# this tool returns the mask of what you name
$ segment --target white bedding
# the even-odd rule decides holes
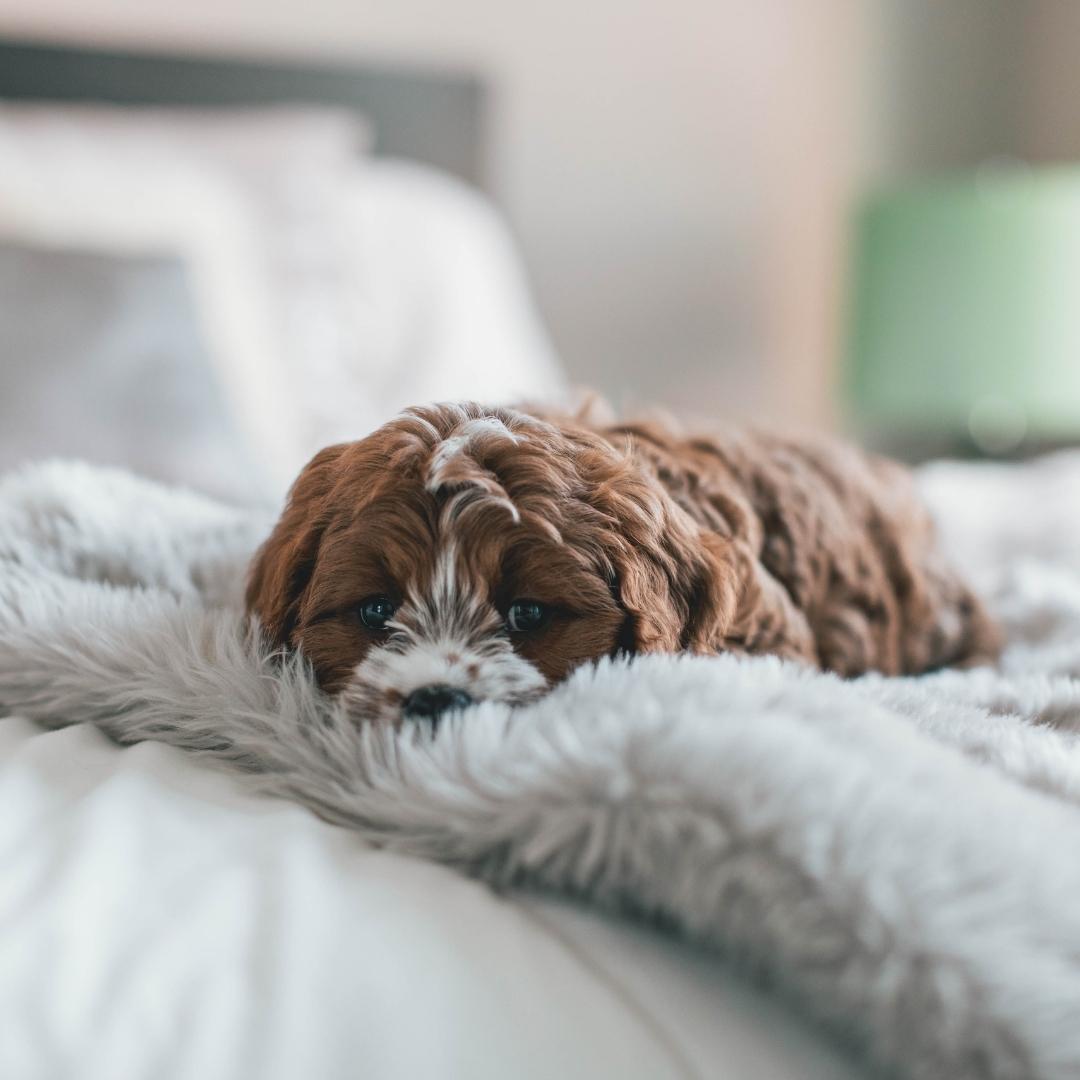
[[[175,749],[152,743],[121,749],[87,726],[47,733],[18,718],[0,720],[0,1074],[13,1080],[239,1080],[243,1078],[542,1078],[754,1077],[763,1080],[838,1080],[855,1072],[783,1007],[737,982],[708,956],[645,929],[527,894],[500,895],[443,867],[374,849],[296,806],[251,795],[234,779],[200,766]]]
[[[733,983],[717,958],[636,928],[518,892],[502,897],[427,863],[375,851],[290,804],[256,797],[243,784],[154,743],[120,750],[87,726],[45,734],[16,716],[0,722],[0,1075],[57,1076],[434,1075],[839,1077],[852,1074],[839,1055],[780,1006]],[[831,751],[869,809],[866,768],[895,746],[914,756],[875,787],[901,792],[906,768],[929,790],[967,777],[969,810],[939,818],[944,803],[920,807],[914,786],[884,819],[846,815],[855,831],[827,827],[837,853],[877,852],[887,870],[860,898],[857,874],[828,902],[876,904],[893,922],[898,962],[911,944],[926,946],[969,908],[964,894],[939,891],[982,869],[971,860],[949,865],[950,844],[977,838],[980,815],[1070,829],[1079,778],[1068,741],[1080,717],[1074,683],[1023,680],[1035,670],[1076,674],[1079,601],[1075,537],[1080,461],[1064,456],[1021,471],[938,468],[924,473],[923,484],[969,570],[995,586],[995,604],[1028,641],[1008,654],[1010,677],[997,685],[969,675],[935,682],[937,699],[921,696],[906,682],[871,684],[868,697],[895,712],[868,711],[861,690],[819,684],[805,718],[789,711],[800,699],[773,697],[769,672],[716,663],[717,683],[701,667],[692,682],[728,693],[731,766],[725,784],[782,783],[784,761],[757,760],[757,774],[738,771],[739,726],[764,702],[778,736],[796,737],[810,756],[789,764],[806,779]],[[96,569],[125,530],[101,508],[124,503],[99,488],[80,503],[69,472],[57,475],[67,486],[30,485],[15,518],[44,540],[78,577],[117,576],[125,565],[141,580],[175,562],[143,545]],[[1053,966],[1053,933],[1073,934],[1072,908],[1060,907],[1033,926],[1024,894],[1033,879],[1005,876],[1001,902],[979,911],[1011,913],[993,932],[1006,950],[1027,939],[1024,956]],[[1006,982],[1001,1004],[1037,970],[977,942],[966,954],[957,938],[955,960],[944,963],[944,1016],[966,1001],[948,972],[953,962]],[[53,722],[61,695],[72,692],[70,719],[96,709],[88,681],[23,684],[8,662],[22,646],[8,631],[3,686]],[[1061,887],[1074,865],[1010,832],[989,847],[967,849],[997,875],[1009,851],[1042,881]],[[897,910],[895,889],[906,874],[872,839],[893,837],[895,853],[937,870],[938,901]],[[200,530],[233,529],[240,518],[132,488],[125,494],[154,518],[175,511],[177,526],[201,515]],[[443,798],[430,777],[414,790],[428,805],[388,811],[417,831],[403,842],[422,851],[441,836],[430,815]],[[998,1031],[1050,1030],[1068,1018],[1067,1002],[1040,1014],[1020,995]],[[760,787],[761,807],[790,843],[802,836],[799,818],[784,817],[777,787]],[[236,584],[198,557],[201,592],[226,603]],[[641,697],[661,667],[615,678],[607,692]],[[952,751],[905,730],[903,714],[929,734],[985,763],[982,774]],[[63,625],[73,641],[88,628],[77,589]],[[1070,1040],[1037,1042],[1043,1060],[1074,1060]],[[1062,733],[1039,731],[1006,714],[1027,709],[1055,722]],[[862,969],[876,995],[908,968]],[[16,543],[10,601],[32,605],[43,591],[20,588]],[[934,1036],[963,1050],[966,1033],[945,1023]],[[888,1054],[903,1059],[902,1031],[887,1024]],[[779,893],[777,915],[797,916],[803,901]],[[967,1060],[964,1075],[1021,1075],[1006,1072]],[[991,715],[962,706],[964,696],[994,703]],[[812,940],[779,941],[796,959]],[[813,982],[819,974],[796,967],[779,974]],[[811,848],[795,850],[814,864],[813,819],[807,818]],[[496,797],[508,811],[521,796],[507,790]],[[1066,951],[1056,978],[1074,979]],[[874,935],[859,946],[877,964]],[[927,835],[925,813],[947,826]],[[183,589],[166,576],[155,579],[160,589]],[[465,838],[447,821],[446,842]],[[472,751],[485,747],[482,723]],[[1012,700],[1026,685],[1034,698]]]

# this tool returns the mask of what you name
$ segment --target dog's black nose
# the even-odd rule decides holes
[[[412,719],[436,720],[444,713],[463,709],[473,702],[472,696],[461,689],[445,685],[429,685],[413,691],[404,701],[403,710],[405,717]]]

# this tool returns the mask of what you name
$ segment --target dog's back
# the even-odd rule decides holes
[[[1001,633],[978,597],[946,561],[937,542],[932,521],[919,500],[908,470],[892,461],[864,453],[843,442],[822,438],[793,438],[735,427],[702,437],[685,437],[661,422],[596,426],[608,439],[631,450],[700,526],[746,543],[766,574],[779,583],[810,628],[819,665],[849,677],[873,669],[890,674],[912,674],[948,665],[969,665],[992,660],[1001,651]]]

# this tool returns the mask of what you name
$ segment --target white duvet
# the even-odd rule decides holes
[[[45,734],[25,720],[0,719],[0,1075],[11,1080],[238,1080],[242,1078],[509,1078],[723,1076],[805,1080],[849,1076],[849,1067],[780,1005],[741,985],[711,958],[653,932],[526,894],[502,896],[439,865],[378,851],[296,806],[247,794],[236,780],[196,764],[176,749],[149,743],[121,750],[88,726]]]
[[[691,1074],[690,1061],[716,1066],[767,1036],[764,1017],[722,981],[626,929],[597,940],[568,913],[524,898],[504,899],[442,867],[377,851],[296,807],[247,795],[232,780],[191,763],[178,751],[150,743],[121,751],[89,727],[44,735],[23,721],[0,722],[0,1074],[12,1080],[36,1078],[441,1077],[656,1077]],[[650,1000],[604,956],[613,950],[617,959],[639,956],[699,1017],[679,1015],[671,999]],[[723,1010],[730,996],[747,1030],[736,1030],[730,1047],[713,1044],[714,1005]]]

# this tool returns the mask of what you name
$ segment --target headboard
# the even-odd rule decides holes
[[[364,65],[313,64],[106,50],[0,40],[0,99],[48,102],[103,102],[132,105],[186,106],[247,105],[282,103],[326,104],[355,109],[366,117],[374,132],[376,153],[416,159],[449,171],[482,188],[485,178],[483,137],[485,92],[480,80],[468,74]]]

